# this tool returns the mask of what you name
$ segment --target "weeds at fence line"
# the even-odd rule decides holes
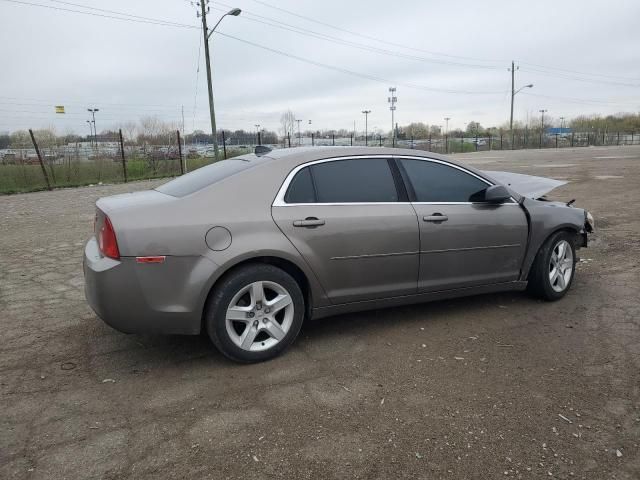
[[[181,145],[179,132],[175,132],[161,144],[144,143],[140,145],[127,143],[120,132],[111,141],[103,139],[96,144],[92,142],[69,144],[64,146],[52,145],[40,141],[34,136],[20,148],[9,149],[0,154],[0,194],[35,191],[54,188],[82,186],[103,183],[112,183],[173,177],[211,163],[215,160],[207,146]],[[512,136],[507,131],[496,135],[431,135],[426,138],[389,138],[378,135],[376,144],[380,146],[415,149],[445,154],[467,153],[477,151],[523,149],[640,145],[640,136],[635,132],[596,133],[590,132],[573,132],[569,135],[558,134],[539,136],[538,132],[525,131]],[[299,142],[303,145],[326,146],[364,146],[365,137],[352,135],[338,139],[335,135],[302,137]],[[251,146],[230,147],[224,144],[225,157],[229,158],[251,152]],[[271,145],[272,148],[291,148],[291,138],[288,134],[279,145]]]

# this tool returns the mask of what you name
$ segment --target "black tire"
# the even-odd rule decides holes
[[[550,236],[541,247],[536,256],[533,263],[529,274],[527,290],[534,296],[549,301],[560,300],[569,290],[575,276],[576,255],[575,248],[575,236],[566,231],[560,231]],[[557,280],[553,284],[550,277],[553,266],[551,265],[553,252],[562,242],[566,242],[570,248],[571,256],[571,274],[569,279],[562,290],[558,291],[559,286]]]
[[[211,340],[218,350],[227,357],[232,360],[244,363],[250,363],[264,361],[275,357],[292,344],[299,332],[305,316],[305,301],[300,287],[294,278],[286,272],[274,266],[266,264],[249,264],[232,271],[224,277],[216,287],[210,296],[205,313],[205,322],[206,330]],[[266,329],[262,334],[260,329],[251,344],[262,349],[266,342],[261,342],[259,335],[268,336],[266,343],[276,341],[275,345],[264,350],[254,351],[247,350],[236,344],[245,328],[250,328],[254,321],[258,323],[256,329],[266,328],[270,321],[277,321],[274,314],[271,320],[266,319],[267,315],[257,310],[268,311],[268,308],[253,307],[254,316],[243,328],[242,322],[234,322],[242,328],[242,332],[236,332],[234,327],[230,327],[238,335],[234,339],[228,330],[226,314],[231,302],[236,296],[255,282],[266,282],[265,294],[269,292],[269,285],[276,285],[283,288],[291,298],[292,314],[283,309],[282,318],[285,314],[289,315],[286,322],[289,326],[284,336],[278,341]],[[240,297],[241,301],[247,302],[247,297]],[[280,327],[286,323],[283,319],[282,324],[278,323]],[[268,306],[266,296],[264,305]],[[252,292],[244,295],[252,296]]]

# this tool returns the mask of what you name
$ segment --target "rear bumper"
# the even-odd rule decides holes
[[[101,256],[95,238],[90,238],[85,247],[83,266],[85,281],[85,296],[90,306],[103,321],[115,329],[125,333],[190,334],[199,334],[201,326],[201,317],[207,293],[207,282],[215,269],[215,264],[204,257],[170,257],[162,264],[137,264],[134,257],[124,257],[119,260],[115,260]]]

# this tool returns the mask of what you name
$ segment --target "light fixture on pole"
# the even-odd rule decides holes
[[[209,11],[208,2],[210,0],[200,0],[197,4],[201,10],[198,14],[202,19],[202,24],[204,41],[208,88],[210,117],[215,160],[217,160],[219,156],[219,151],[217,137],[217,132],[215,116],[212,83],[212,77],[209,47],[209,39],[222,20],[227,16],[236,16],[240,15],[241,11],[239,8],[234,8],[222,16],[211,30],[208,30],[206,18]]]
[[[368,146],[368,130],[367,132],[368,126],[368,114],[371,113],[371,110],[363,110],[362,112],[365,116],[365,145]]]
[[[95,120],[95,113],[99,111],[99,109],[95,108],[89,108],[86,110],[92,114],[92,118],[94,134],[94,143],[96,147],[97,145],[97,132]]]
[[[389,91],[390,95],[388,98],[388,102],[390,105],[391,116],[392,130],[391,128],[392,136],[392,144],[395,144],[395,129],[394,127],[395,123],[394,119],[394,115],[396,108],[395,104],[397,101],[397,95],[395,97],[396,87],[389,87]]]

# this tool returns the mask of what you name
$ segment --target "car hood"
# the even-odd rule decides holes
[[[566,184],[569,182],[550,178],[500,171],[484,171],[482,172],[519,194],[525,197],[535,199],[543,196],[558,187]]]

